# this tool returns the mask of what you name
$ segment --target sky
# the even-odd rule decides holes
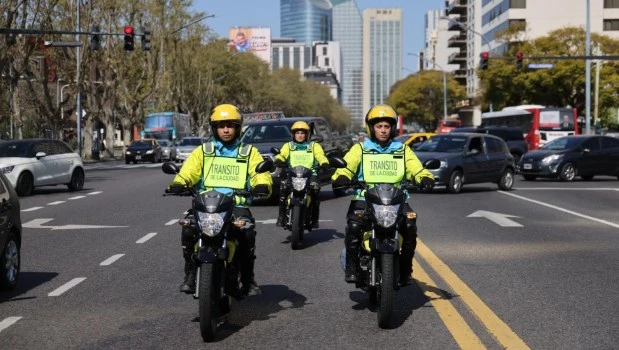
[[[208,25],[221,37],[228,37],[229,28],[237,26],[262,27],[270,27],[274,38],[280,38],[280,0],[217,0],[213,1],[195,0],[193,10],[215,15],[215,17],[206,19],[203,24]],[[405,54],[409,52],[417,53],[424,48],[424,16],[428,10],[441,9],[444,4],[444,0],[357,0],[357,5],[361,11],[367,8],[401,8],[403,12],[403,68],[403,77],[418,69],[417,57]]]

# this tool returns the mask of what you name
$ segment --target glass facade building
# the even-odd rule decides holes
[[[330,1],[326,0],[281,0],[280,5],[280,29],[282,38],[292,38],[299,42],[305,43],[309,47],[313,41],[328,41],[332,40],[332,5]]]
[[[365,114],[363,110],[362,72],[363,60],[362,50],[363,46],[362,34],[363,26],[362,17],[355,0],[332,0],[333,8],[333,40],[340,43],[341,51],[342,70],[341,77],[337,77],[340,83],[342,91],[342,104],[349,110],[351,117],[351,124],[350,131],[356,132],[362,130],[363,126],[363,119]]]

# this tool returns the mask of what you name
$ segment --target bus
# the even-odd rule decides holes
[[[160,112],[148,114],[145,119],[145,127],[141,135],[142,138],[146,138],[163,139],[171,141],[181,140],[184,137],[191,135],[191,125],[189,115],[176,112]]]
[[[440,118],[438,126],[435,132],[437,134],[441,134],[448,133],[452,130],[454,129],[462,126],[461,120],[452,118]]]
[[[560,137],[579,134],[578,123],[578,114],[576,108],[565,108],[547,107],[539,105],[521,105],[519,106],[505,107],[502,111],[482,113],[481,120],[483,126],[502,126],[517,127],[522,131],[529,150],[535,150],[542,146],[546,143]]]

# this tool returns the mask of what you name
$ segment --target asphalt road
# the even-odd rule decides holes
[[[399,291],[391,330],[378,329],[375,310],[369,308],[367,295],[344,282],[338,254],[343,247],[345,216],[350,197],[334,198],[330,190],[324,187],[320,229],[306,235],[303,250],[291,251],[287,232],[275,227],[276,207],[262,205],[251,208],[258,223],[256,278],[263,293],[234,303],[230,318],[220,327],[215,347],[232,348],[450,349],[465,348],[605,349],[616,348],[619,295],[613,292],[619,285],[619,214],[615,205],[619,192],[619,182],[610,177],[569,183],[542,180],[528,183],[518,178],[513,191],[501,192],[492,184],[468,186],[457,196],[438,189],[432,194],[413,194],[411,202],[419,217],[419,236],[414,275],[417,283]],[[85,190],[76,193],[59,186],[34,190],[34,195],[21,199],[23,236],[21,280],[15,292],[0,294],[0,349],[98,349],[139,349],[204,348],[199,332],[197,301],[177,291],[183,276],[179,226],[175,223],[189,206],[189,198],[161,197],[163,189],[171,179],[155,164],[100,163],[88,166]]]

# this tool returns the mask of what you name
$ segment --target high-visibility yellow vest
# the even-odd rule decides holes
[[[392,153],[379,153],[374,150],[365,150],[362,145],[362,171],[364,181],[369,184],[382,183],[396,184],[401,182],[405,178],[406,170],[406,166],[404,152],[404,146],[400,149]]]
[[[252,145],[240,145],[236,157],[219,156],[215,154],[214,144],[210,142],[203,144],[204,161],[203,172],[203,183],[205,187],[214,187],[238,189],[245,189],[247,180],[249,161],[249,156]]]
[[[312,169],[315,161],[313,151],[313,141],[308,145],[307,149],[299,149],[290,142],[289,145],[290,149],[289,158],[290,167],[301,166]]]

